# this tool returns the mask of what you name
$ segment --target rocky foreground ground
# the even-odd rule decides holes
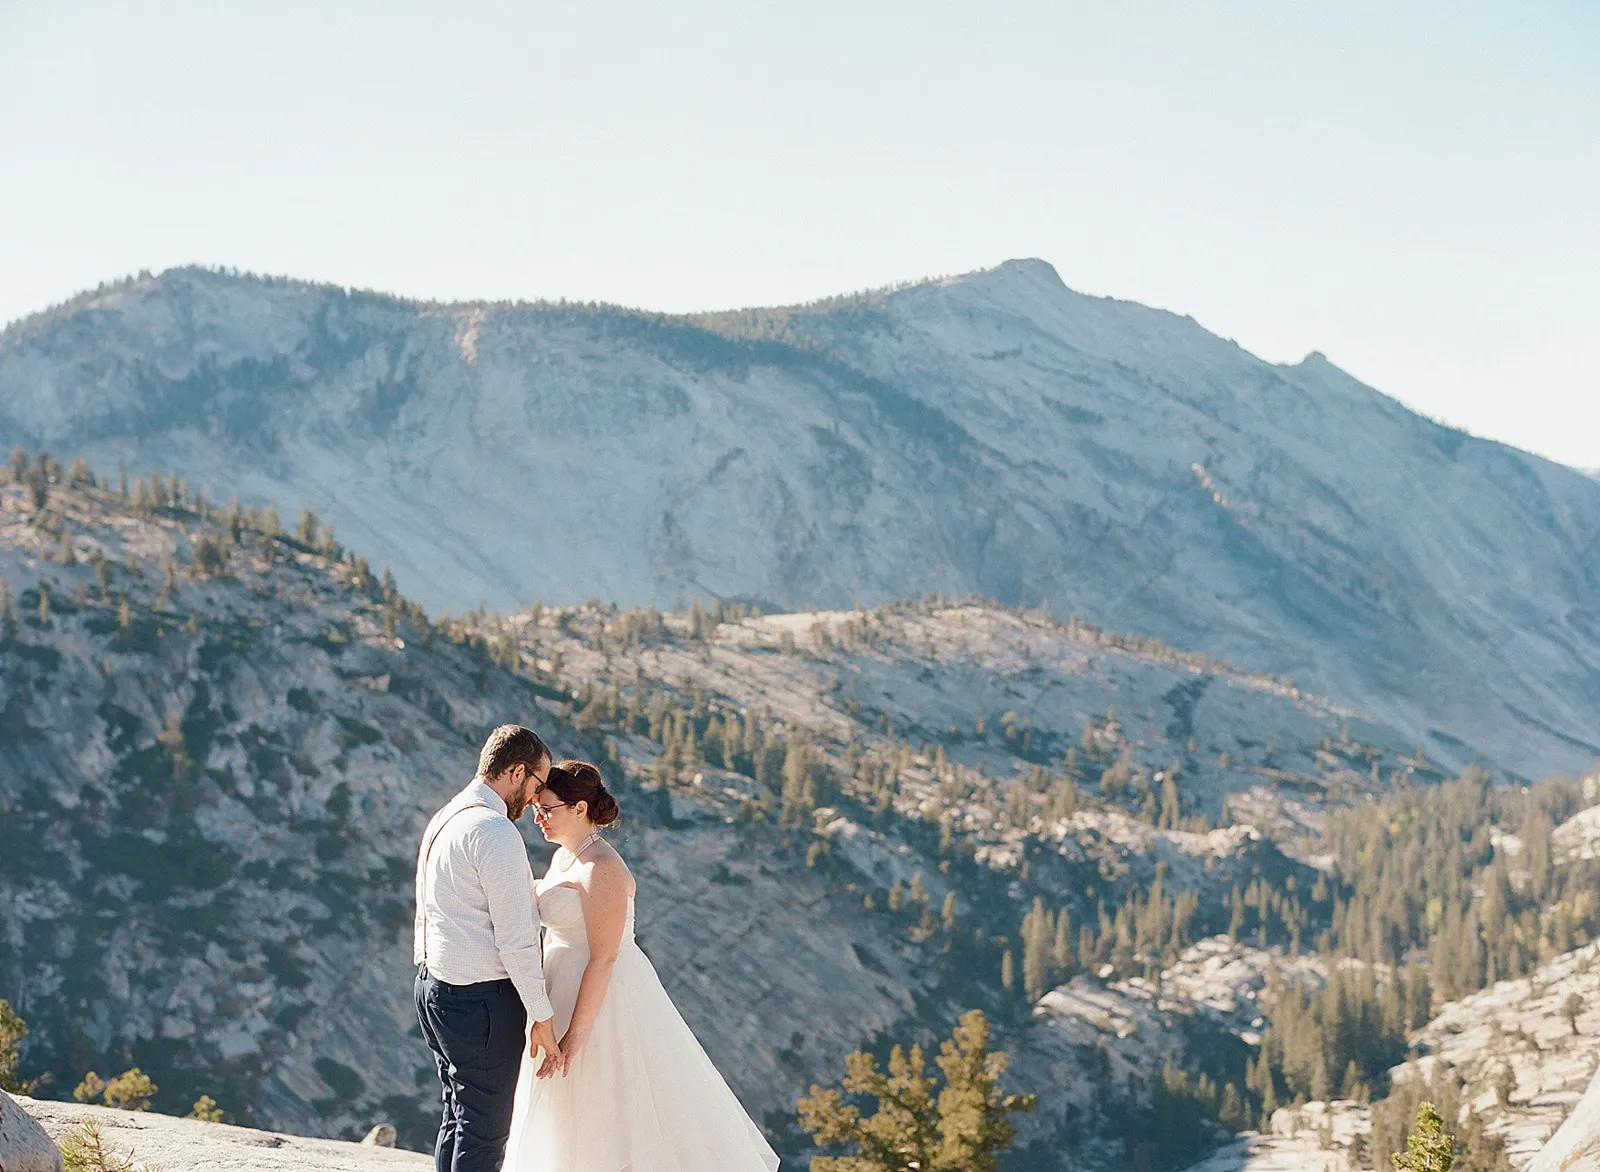
[[[107,1144],[119,1157],[130,1158],[140,1167],[161,1172],[371,1172],[376,1169],[427,1168],[433,1164],[430,1156],[379,1146],[297,1136],[154,1114],[23,1098],[15,1101],[58,1143],[77,1131],[84,1120],[95,1119]],[[0,1167],[10,1172],[4,1152],[0,1152]]]
[[[14,1100],[57,1144],[75,1133],[87,1119],[97,1121],[109,1151],[150,1172],[371,1172],[377,1169],[426,1168],[433,1162],[423,1154],[368,1144],[318,1139],[146,1113],[22,1098]],[[1341,1102],[1330,1104],[1315,1103],[1276,1112],[1269,1133],[1247,1132],[1187,1172],[1342,1172],[1351,1166],[1345,1150],[1364,1123],[1355,1104]],[[1527,1172],[1600,1172],[1600,1078],[1596,1078],[1558,1131],[1523,1168]],[[48,1165],[20,1153],[12,1128],[0,1127],[0,1169],[48,1172]]]

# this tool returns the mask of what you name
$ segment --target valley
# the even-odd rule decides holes
[[[308,514],[290,531],[267,509],[209,503],[179,479],[138,478],[126,493],[79,464],[49,469],[41,505],[26,468],[0,491],[0,572],[6,584],[0,659],[7,765],[0,773],[0,989],[33,1026],[24,1069],[63,1095],[85,1070],[141,1065],[162,1086],[162,1111],[210,1092],[238,1123],[351,1139],[388,1120],[412,1148],[431,1139],[431,1076],[409,1015],[410,867],[421,822],[469,771],[481,733],[503,718],[522,719],[616,779],[626,815],[617,840],[640,880],[639,937],[708,1050],[784,1154],[804,1158],[792,1105],[811,1084],[835,1079],[848,1049],[938,1038],[965,1008],[983,1007],[1012,1059],[1012,1081],[1041,1094],[1008,1168],[1267,1168],[1317,1131],[1315,1104],[1348,1089],[1324,1152],[1370,1160],[1388,1142],[1408,1081],[1443,1080],[1487,1139],[1475,1168],[1520,1167],[1588,1078],[1590,941],[1600,930],[1592,887],[1592,789],[1567,781],[1491,791],[1433,761],[1378,713],[1315,695],[1288,681],[1069,616],[941,596],[848,610],[768,614],[738,603],[666,612],[596,603],[431,617]],[[1315,998],[1333,980],[1374,1024],[1336,1030]],[[1521,1038],[1506,1095],[1488,1031]],[[1435,827],[1454,853],[1429,844],[1377,826]],[[1461,948],[1452,986],[1428,961]],[[1570,992],[1584,1000],[1573,1027],[1560,1014]],[[1326,1071],[1302,1065],[1312,1036]]]

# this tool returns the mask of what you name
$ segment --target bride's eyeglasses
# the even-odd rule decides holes
[[[548,805],[536,799],[532,806],[536,818],[548,818],[555,810],[573,805],[573,803],[559,802]]]

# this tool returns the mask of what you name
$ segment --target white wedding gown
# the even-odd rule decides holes
[[[525,1057],[520,1070],[505,1172],[775,1172],[780,1161],[716,1069],[669,998],[654,969],[634,940],[634,904],[630,897],[623,941],[604,1002],[584,1045],[563,1076],[537,1080],[533,1063]],[[544,926],[544,968],[558,1039],[570,1023],[589,953],[581,893],[575,887],[547,880],[536,885],[539,913]]]

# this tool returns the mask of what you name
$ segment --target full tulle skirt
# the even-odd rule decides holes
[[[780,1161],[721,1076],[669,998],[648,958],[631,940],[622,946],[604,1003],[584,1045],[563,1076],[538,1081],[531,1061],[522,1062],[505,1172],[775,1172]],[[546,954],[546,975],[556,1012],[555,1031],[561,1037],[570,1021],[584,957],[557,948]]]

